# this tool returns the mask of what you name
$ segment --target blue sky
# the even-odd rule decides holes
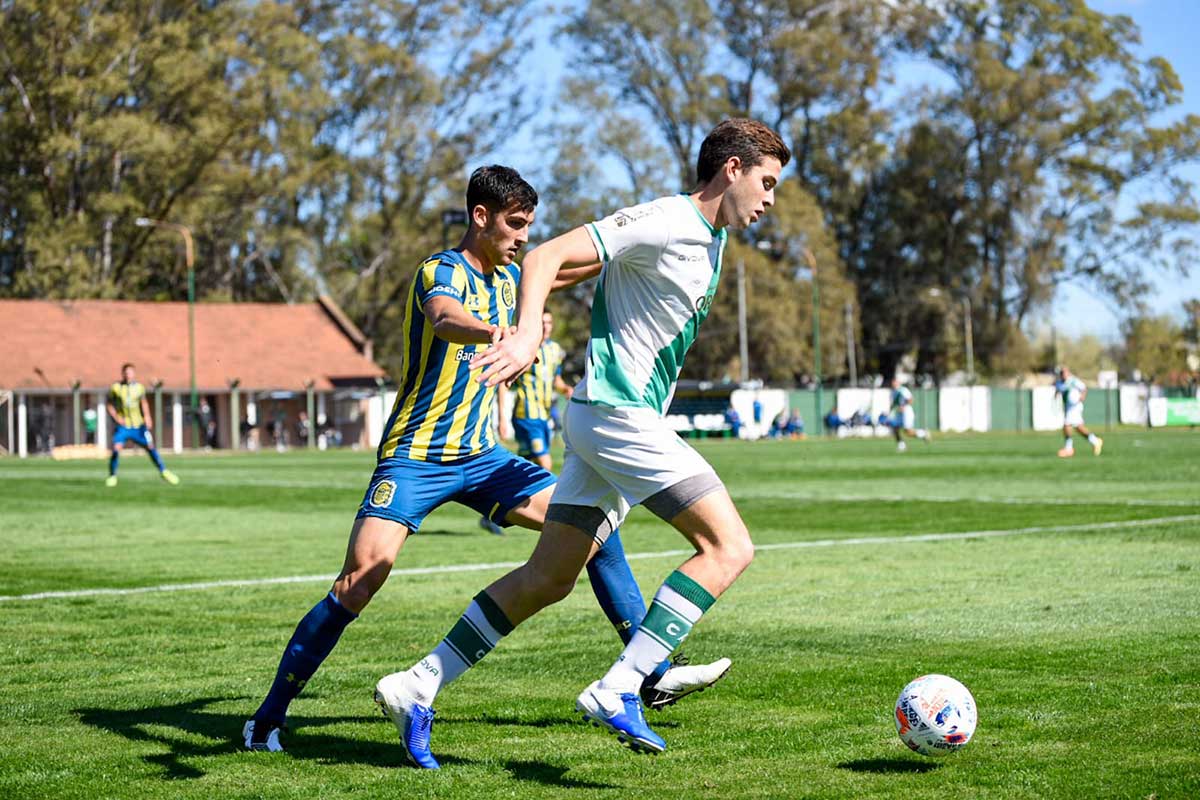
[[[1164,56],[1178,73],[1184,87],[1183,100],[1163,121],[1174,120],[1186,114],[1200,114],[1200,52],[1196,45],[1196,35],[1200,28],[1200,3],[1195,0],[1092,0],[1091,6],[1103,13],[1130,15],[1142,30],[1142,56]],[[1114,309],[1083,289],[1069,286],[1060,292],[1049,319],[1059,331],[1074,336],[1090,332],[1108,341],[1117,338],[1120,318]],[[1189,298],[1200,298],[1200,270],[1186,278],[1158,275],[1154,278],[1155,291],[1149,302],[1152,312],[1182,318],[1181,302]],[[1195,183],[1200,183],[1200,167],[1192,166],[1185,171]]]
[[[1165,123],[1189,114],[1200,114],[1200,50],[1194,42],[1200,27],[1200,0],[1090,0],[1090,6],[1104,13],[1129,15],[1141,29],[1142,41],[1140,56],[1164,56],[1178,73],[1184,87],[1183,102],[1158,122]],[[1118,340],[1121,317],[1118,310],[1084,288],[1068,285],[1061,289],[1051,309],[1039,318],[1031,321],[1031,328],[1048,328],[1051,324],[1061,333],[1071,336],[1094,334],[1107,341]],[[1200,270],[1185,279],[1177,276],[1153,275],[1155,289],[1147,304],[1153,313],[1171,315],[1182,320],[1181,302],[1189,298],[1200,298]],[[548,35],[552,27],[553,16],[540,14],[533,24],[536,29],[535,41],[542,42],[531,55],[539,71],[549,79],[541,84],[541,94],[547,103],[554,103],[554,85],[565,70],[565,54],[560,46],[549,44]],[[543,156],[536,148],[528,130],[523,130],[503,152],[491,155],[524,171],[532,172]],[[1200,164],[1187,169],[1186,173],[1200,186]],[[898,84],[913,83],[903,74],[899,74]],[[1200,239],[1199,230],[1192,237]]]

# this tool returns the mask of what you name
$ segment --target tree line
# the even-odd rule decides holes
[[[584,1],[561,11],[533,2],[360,0],[338,2],[2,0],[0,12],[0,296],[182,299],[185,281],[176,241],[159,229],[136,226],[138,216],[188,224],[197,241],[196,282],[201,300],[296,301],[327,292],[376,343],[381,362],[396,366],[403,296],[417,262],[459,234],[441,212],[460,206],[468,170],[524,138],[531,154],[520,167],[542,194],[538,233],[544,238],[626,204],[691,187],[698,143],[717,120],[730,115],[755,116],[779,129],[795,153],[775,210],[759,228],[730,241],[724,286],[687,366],[691,377],[751,376],[776,381],[802,381],[815,372],[811,314],[820,315],[822,375],[843,376],[851,346],[859,372],[888,374],[902,364],[938,378],[964,369],[964,326],[970,325],[978,374],[1001,376],[1044,366],[1045,356],[1025,331],[1063,282],[1082,284],[1128,310],[1127,336],[1137,345],[1140,303],[1155,272],[1183,274],[1195,263],[1194,232],[1200,211],[1180,167],[1200,157],[1200,117],[1171,115],[1184,90],[1168,61],[1138,54],[1139,34],[1131,19],[1097,13],[1080,0],[760,0]],[[568,346],[582,345],[587,289],[557,300]],[[739,363],[734,266],[745,273],[750,361]],[[549,48],[569,54],[561,87],[546,86],[537,55]],[[553,39],[529,21],[549,18]]]

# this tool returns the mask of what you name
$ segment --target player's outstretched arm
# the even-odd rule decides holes
[[[503,333],[498,326],[493,326],[467,313],[461,302],[451,296],[435,295],[425,302],[423,310],[433,329],[435,335],[446,341],[458,344],[485,344],[498,342],[502,337]]]
[[[596,268],[599,255],[585,229],[578,227],[543,244],[532,250],[523,263],[517,309],[518,321],[516,333],[472,359],[471,369],[484,368],[479,380],[491,386],[508,381],[528,368],[533,362],[542,339],[542,316],[546,299],[562,269],[573,270],[587,267]]]
[[[576,285],[599,275],[603,266],[600,261],[583,267],[561,267],[551,288],[551,292],[562,290]]]

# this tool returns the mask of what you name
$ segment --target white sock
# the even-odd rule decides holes
[[[1070,437],[1066,437],[1064,444],[1063,449],[1068,450],[1073,450],[1073,439]]]
[[[432,652],[407,671],[406,686],[421,704],[430,706],[440,690],[460,676],[490,652],[503,637],[512,631],[513,627],[504,614],[485,592],[479,592],[447,635]]]
[[[1088,442],[1095,445],[1099,439],[1094,433],[1088,433],[1087,438]]]
[[[646,677],[682,643],[694,625],[715,600],[703,587],[682,572],[675,571],[657,592],[644,618],[619,658],[600,681],[600,688],[636,693]]]

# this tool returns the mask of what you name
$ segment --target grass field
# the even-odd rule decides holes
[[[318,797],[521,798],[1200,798],[1200,433],[1129,430],[1109,434],[1103,458],[1055,459],[1056,435],[948,437],[897,455],[888,441],[704,442],[699,447],[723,475],[761,550],[753,566],[697,628],[685,649],[695,661],[730,655],[735,669],[719,687],[649,719],[670,745],[660,757],[635,756],[575,718],[573,697],[612,662],[619,645],[585,584],[562,604],[531,620],[439,699],[433,750],[444,766],[438,774],[406,768],[394,729],[373,707],[370,689],[380,675],[407,666],[439,640],[473,593],[529,552],[534,534],[487,535],[463,507],[445,507],[406,546],[391,580],[294,705],[285,756],[241,752],[237,734],[269,685],[282,645],[340,565],[347,531],[372,466],[370,453],[303,453],[167,458],[184,483],[166,487],[142,455],[124,458],[119,488],[103,487],[104,463],[0,462],[0,798]],[[907,680],[932,670],[953,675],[972,688],[981,713],[977,737],[965,751],[936,762],[908,752],[895,736],[891,705]],[[682,539],[639,508],[622,530],[635,572],[648,593],[681,561]],[[169,586],[165,591],[44,596],[50,593]]]

